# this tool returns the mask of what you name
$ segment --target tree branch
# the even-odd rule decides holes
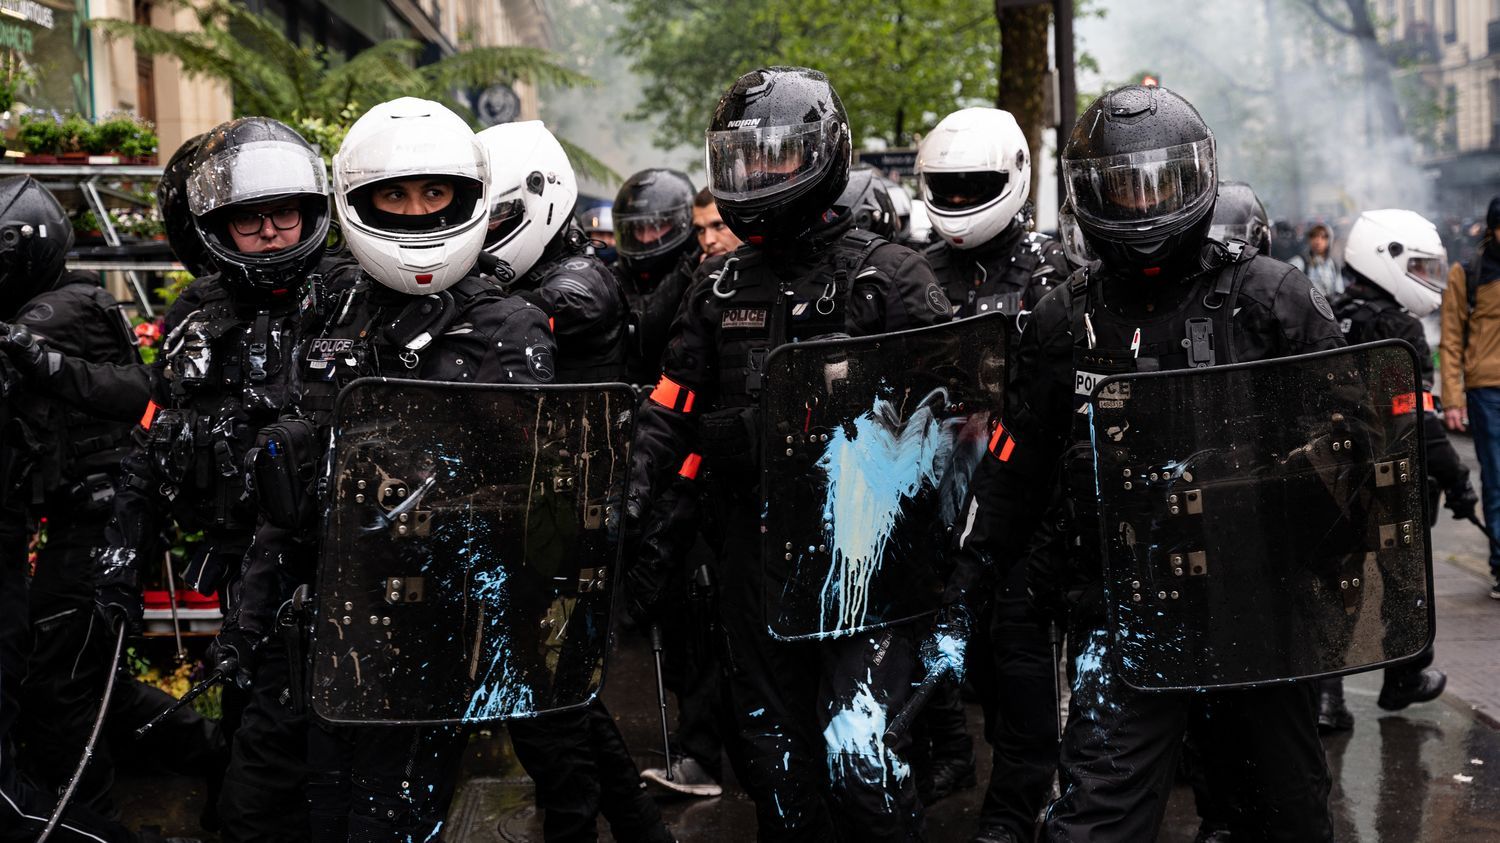
[[[1321,0],[1302,0],[1303,4],[1327,25],[1336,31],[1347,36],[1354,37],[1358,35],[1356,30],[1333,17],[1322,8]]]

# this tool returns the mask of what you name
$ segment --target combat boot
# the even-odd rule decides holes
[[[1430,668],[1400,679],[1389,678],[1384,683],[1377,702],[1380,708],[1389,711],[1401,710],[1414,703],[1431,701],[1441,695],[1446,685],[1446,675],[1440,670]]]
[[[1320,733],[1328,733],[1348,731],[1352,728],[1354,720],[1345,703],[1342,678],[1332,678],[1318,681],[1318,701],[1317,722]]]

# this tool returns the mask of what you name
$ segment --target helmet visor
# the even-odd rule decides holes
[[[965,213],[985,206],[1000,198],[1009,184],[1009,173],[993,171],[942,172],[924,172],[921,178],[922,194],[928,208],[938,213]]]
[[[753,201],[782,194],[814,180],[831,166],[838,147],[839,123],[835,118],[826,118],[817,123],[710,131],[706,141],[706,162],[710,189],[717,199],[732,201]]]
[[[229,205],[250,202],[271,197],[300,194],[326,196],[328,191],[326,168],[321,158],[309,148],[285,141],[258,141],[221,150],[194,168],[187,185],[189,209],[192,214],[201,217]]]
[[[1195,214],[1216,195],[1217,180],[1213,140],[1208,139],[1166,148],[1088,159],[1064,160],[1063,165],[1068,194],[1081,220],[1101,227],[1134,230],[1170,224],[1179,218]]]
[[[634,258],[644,258],[666,253],[679,246],[686,241],[691,232],[691,212],[688,206],[646,214],[622,215],[614,219],[614,231],[616,238],[616,247],[620,254]]]
[[[1445,289],[1447,282],[1447,262],[1441,257],[1413,257],[1407,260],[1406,271],[1409,276],[1425,287],[1436,292],[1441,292]]]
[[[1210,238],[1223,242],[1233,239],[1252,243],[1252,226],[1248,223],[1243,224],[1215,224],[1211,226],[1209,233]]]
[[[484,242],[486,249],[505,240],[520,227],[525,218],[525,204],[522,198],[512,198],[492,203],[488,220],[488,226]]]

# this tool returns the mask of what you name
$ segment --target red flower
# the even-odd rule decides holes
[[[152,348],[161,338],[162,332],[160,323],[155,321],[145,321],[134,326],[135,335],[140,345]]]

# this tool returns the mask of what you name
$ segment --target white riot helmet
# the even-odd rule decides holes
[[[494,165],[491,174],[489,221],[483,247],[508,265],[517,277],[524,275],[534,266],[554,237],[570,223],[578,193],[576,176],[563,148],[541,121],[527,121],[493,126],[479,133],[478,138],[487,149]]]
[[[1447,282],[1447,255],[1435,225],[1416,212],[1396,208],[1363,212],[1348,233],[1344,255],[1345,272],[1385,290],[1410,313],[1420,318],[1433,312],[1440,306],[1442,294]]]
[[[334,194],[350,250],[366,272],[382,285],[413,296],[439,292],[458,282],[473,268],[483,242],[489,172],[487,155],[469,125],[440,103],[405,96],[376,106],[360,117],[350,129],[334,160]],[[436,191],[444,181],[451,186],[452,200],[440,210],[425,214],[400,214],[376,207],[377,196],[399,198],[398,190],[425,189],[411,181],[425,182]]]
[[[921,196],[934,229],[946,242],[959,249],[976,248],[995,238],[1012,223],[1030,195],[1031,161],[1026,139],[1014,117],[1008,112],[994,108],[976,107],[959,110],[945,117],[921,142],[916,163],[921,185]]]

